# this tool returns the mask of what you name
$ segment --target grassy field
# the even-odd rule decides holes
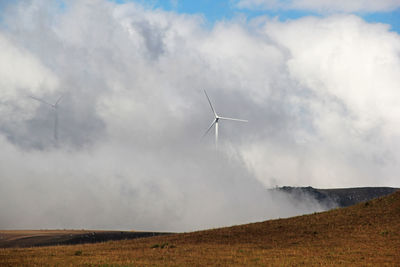
[[[208,265],[219,266],[341,266],[400,266],[400,191],[391,195],[347,208],[286,219],[282,219],[218,229],[150,238],[82,245],[42,247],[18,249],[16,248],[0,249],[0,266],[204,266]]]

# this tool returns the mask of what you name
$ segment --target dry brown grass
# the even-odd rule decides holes
[[[301,265],[308,266],[400,266],[400,191],[395,194],[347,208],[286,219],[282,219],[212,230],[150,238],[83,245],[48,247],[21,249],[0,249],[0,266],[204,266],[208,265],[219,266],[297,266]]]

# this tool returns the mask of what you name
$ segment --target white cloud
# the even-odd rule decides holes
[[[346,12],[344,13],[359,12],[385,12],[394,10],[400,7],[400,0],[385,0],[381,1],[369,0],[354,0],[350,1],[344,0],[293,0],[289,1],[277,0],[240,0],[237,4],[238,9],[239,8],[259,9],[260,8],[268,10],[272,9],[295,10],[305,10],[323,13]]]
[[[43,65],[37,57],[22,47],[15,44],[4,35],[0,33],[0,86],[1,90],[0,105],[0,128],[12,131],[19,129],[19,131],[26,131],[25,121],[33,117],[35,108],[35,105],[26,105],[33,100],[28,97],[34,95],[38,93],[51,93],[57,88],[59,82],[56,76],[50,69]]]
[[[293,137],[299,142],[298,146],[292,146],[288,152],[278,152],[283,149],[278,144],[270,144],[269,149],[265,149],[258,145],[251,146],[248,158],[251,165],[258,169],[258,177],[269,177],[269,173],[279,173],[278,177],[286,177],[287,181],[316,184],[323,180],[326,186],[335,186],[336,183],[354,185],[353,177],[364,177],[364,182],[371,185],[382,181],[379,177],[385,176],[385,180],[394,182],[396,178],[387,172],[398,159],[394,147],[398,148],[400,109],[396,103],[400,96],[399,91],[400,79],[397,74],[400,70],[400,36],[389,32],[386,25],[367,23],[355,16],[334,16],[324,19],[306,18],[286,23],[272,22],[265,25],[266,34],[283,49],[288,51],[287,69],[291,79],[297,81],[297,87],[305,90],[291,92],[289,104],[295,111],[295,117],[302,125],[292,128]],[[281,168],[288,164],[289,168]],[[273,152],[262,152],[268,150]]]
[[[399,35],[391,32],[386,25],[368,23],[355,16],[334,16],[326,18],[307,18],[284,23],[267,20],[263,23],[223,22],[210,29],[203,26],[201,18],[148,9],[136,4],[115,5],[107,1],[72,1],[63,10],[55,13],[50,1],[22,1],[11,7],[3,16],[0,57],[14,63],[15,69],[0,68],[0,99],[13,95],[8,101],[10,108],[19,108],[19,124],[6,123],[1,125],[0,180],[0,193],[6,201],[0,202],[0,228],[14,227],[33,228],[108,228],[170,230],[190,230],[292,215],[322,208],[317,206],[294,202],[267,193],[265,187],[277,185],[307,185],[324,187],[368,186],[377,185],[400,186],[397,177],[400,159],[398,138],[400,134],[398,100],[400,53]],[[213,118],[202,89],[207,89],[219,113],[223,115],[248,119],[247,125],[229,123],[221,124],[220,151],[215,153],[212,135],[199,140]],[[59,112],[59,147],[52,144],[53,112],[33,101],[19,102],[27,92],[52,100],[64,95]],[[0,117],[5,118],[8,113],[0,108]]]

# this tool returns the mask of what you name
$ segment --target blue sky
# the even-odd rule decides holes
[[[108,0],[116,3],[135,2],[154,9],[158,8],[183,14],[196,14],[204,17],[207,24],[212,25],[217,21],[228,20],[239,15],[243,15],[250,19],[259,16],[266,15],[272,17],[277,17],[282,21],[300,18],[304,16],[325,16],[314,10],[278,9],[262,7],[244,8],[238,8],[237,3],[241,1],[247,1],[251,2],[253,0]],[[380,11],[374,12],[353,12],[353,14],[360,16],[365,20],[372,23],[383,23],[391,25],[392,30],[400,34],[400,0],[396,9],[384,12]],[[0,10],[4,8],[5,6],[14,2],[9,0],[0,0]],[[296,1],[277,0],[278,3],[294,2]],[[64,7],[65,0],[56,0]],[[362,3],[370,0],[351,0]],[[383,2],[389,2],[389,0],[375,0]],[[272,0],[263,0],[267,2]]]
[[[149,1],[139,0],[111,0],[118,3],[129,2],[136,2],[152,8],[158,8],[179,13],[188,14],[196,14],[201,15],[205,18],[207,23],[212,25],[217,21],[230,19],[240,14],[244,15],[248,18],[253,18],[257,16],[266,15],[273,17],[277,17],[283,21],[290,19],[296,19],[304,16],[308,16],[312,15],[317,16],[324,16],[313,10],[278,9],[258,8],[240,8],[237,6],[238,0],[195,0],[153,0]],[[392,30],[400,33],[400,8],[384,12],[356,12],[352,13],[361,17],[367,21],[373,23],[377,22],[381,23],[390,24]]]
[[[390,24],[392,30],[398,32],[396,33],[400,33],[400,9],[398,9],[392,12],[390,12],[382,13],[384,12],[367,14],[362,16],[366,21],[371,22],[378,22],[388,24]]]

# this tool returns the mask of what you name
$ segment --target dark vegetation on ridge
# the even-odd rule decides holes
[[[0,248],[19,247],[49,246],[62,245],[70,245],[102,242],[114,240],[125,240],[129,239],[150,237],[169,234],[171,233],[153,232],[118,231],[100,231],[78,230],[18,230],[14,231],[10,230],[11,231],[0,231]]]
[[[300,200],[305,197],[310,197],[316,200],[321,204],[326,206],[335,207],[346,207],[354,205],[358,203],[370,200],[379,197],[388,195],[400,189],[399,188],[385,187],[367,187],[349,188],[327,189],[320,189],[314,188],[310,186],[306,187],[296,187],[285,186],[281,187],[278,187],[272,190],[278,190],[289,194],[296,199]]]

